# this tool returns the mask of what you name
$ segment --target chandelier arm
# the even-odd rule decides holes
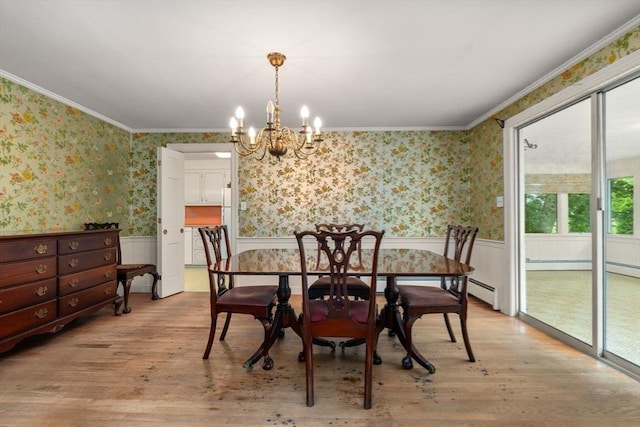
[[[247,144],[244,137],[240,136],[236,142],[235,140],[234,146],[239,154],[244,156],[249,155],[256,152],[257,151],[261,148],[259,145],[255,144],[255,148],[251,148],[250,143],[248,146]]]
[[[308,151],[304,150],[304,146],[297,150],[294,150],[294,152],[298,158],[305,159],[313,155],[319,154],[320,152],[320,147],[321,146],[318,145],[314,146],[313,151]]]

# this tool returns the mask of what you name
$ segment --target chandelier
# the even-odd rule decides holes
[[[298,158],[303,159],[318,152],[319,148],[319,143],[323,141],[320,131],[321,123],[320,119],[316,117],[312,128],[308,123],[309,111],[305,105],[301,110],[302,123],[301,130],[297,132],[287,127],[281,126],[280,117],[281,110],[279,102],[279,81],[278,70],[284,63],[286,56],[278,52],[272,52],[267,55],[269,62],[275,69],[275,104],[270,100],[266,106],[267,118],[267,124],[258,133],[252,126],[246,133],[244,127],[244,110],[239,106],[230,122],[231,132],[231,141],[240,156],[248,156],[255,153],[259,160],[263,159],[267,152],[278,159],[291,149]]]

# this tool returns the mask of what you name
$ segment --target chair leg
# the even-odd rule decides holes
[[[228,312],[226,315],[226,317],[225,321],[221,335],[219,339],[220,341],[224,341],[225,338],[227,333],[231,318],[232,314],[233,313]]]
[[[460,320],[462,333],[465,346],[469,359],[471,362],[475,362],[475,357],[472,350],[469,339],[468,334],[466,323],[466,313],[461,313],[460,316]]]
[[[365,384],[364,395],[364,409],[370,409],[372,406],[372,378],[373,356],[375,349],[375,337],[373,340],[369,340],[366,345],[365,366],[365,371],[364,380]]]
[[[273,368],[273,360],[268,353],[269,349],[271,343],[269,342],[271,338],[273,326],[269,320],[261,320],[264,330],[264,340],[263,369],[265,370],[269,370]]]
[[[309,408],[314,406],[314,383],[313,360],[313,356],[312,343],[310,339],[309,341],[304,343],[304,353],[306,377],[306,404]]]
[[[443,315],[446,327],[450,337],[451,342],[457,342],[457,341],[453,332],[448,315],[447,313],[443,313]]]
[[[155,300],[159,299],[159,296],[157,292],[157,284],[161,277],[160,277],[159,273],[155,272],[152,272],[153,278],[153,282],[151,291],[152,295],[152,299]]]
[[[208,341],[203,357],[203,359],[208,359],[209,357],[213,342],[216,328],[217,320],[217,312],[216,314],[211,316],[211,323]]]
[[[402,361],[402,367],[405,369],[413,369],[412,354],[412,327],[417,318],[405,318],[403,322],[403,326],[405,338],[405,348],[406,354]]]

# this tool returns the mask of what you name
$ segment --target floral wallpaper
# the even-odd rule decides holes
[[[469,219],[468,192],[469,183],[468,146],[464,132],[331,132],[325,134],[320,154],[303,161],[292,156],[285,156],[278,162],[274,157],[259,161],[252,157],[240,157],[238,169],[239,199],[247,204],[248,209],[239,213],[239,235],[245,237],[274,237],[291,236],[296,229],[312,228],[316,222],[362,222],[373,228],[386,230],[386,235],[402,237],[436,236],[444,234],[448,222],[466,223]],[[155,161],[155,147],[175,143],[213,143],[228,142],[228,135],[224,134],[134,134],[132,153],[141,168],[134,167],[133,200],[150,201],[145,195],[149,188],[155,189],[155,172],[148,174]],[[134,229],[151,224],[154,233],[155,200],[147,206],[140,206],[136,215],[144,220],[133,225]],[[139,180],[144,174],[148,175],[147,179]]]
[[[129,133],[75,109],[43,96],[10,81],[0,78],[0,232],[30,232],[44,230],[82,229],[84,222],[103,220],[123,221],[128,218],[129,210],[128,186],[130,170],[127,158],[130,142]]]
[[[289,236],[297,228],[309,227],[319,220],[364,222],[375,228],[385,229],[388,236],[403,237],[440,236],[449,221],[479,225],[481,239],[504,240],[503,209],[495,207],[495,197],[503,194],[502,131],[492,118],[467,131],[327,132],[321,155],[305,161],[288,158],[258,162],[250,158],[240,158],[238,186],[241,200],[247,203],[248,209],[239,213],[239,235],[245,237]],[[112,220],[120,222],[124,235],[154,236],[156,232],[156,148],[170,143],[227,142],[227,135],[210,133],[130,133],[0,77],[0,232],[77,229],[86,221]],[[638,27],[494,115],[505,120],[640,48],[640,31]]]

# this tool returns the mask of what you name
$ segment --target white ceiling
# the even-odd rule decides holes
[[[319,114],[326,129],[466,129],[491,115],[506,103],[588,53],[590,47],[640,21],[640,0],[485,0],[363,1],[359,0],[233,1],[0,0],[0,74],[62,99],[128,130],[188,131],[225,130],[236,107],[241,104],[247,113],[246,125],[263,126],[266,102],[274,96],[274,70],[265,59],[269,51],[282,51],[288,59],[280,71],[280,101],[285,114],[283,124],[297,128],[299,108],[306,103],[314,116]]]

